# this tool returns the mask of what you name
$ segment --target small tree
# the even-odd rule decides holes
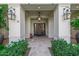
[[[3,28],[8,29],[8,27],[6,21],[7,17],[6,19],[7,14],[6,16],[7,12],[8,6],[4,4],[2,5],[0,5],[0,29]]]
[[[7,15],[8,6],[4,4],[0,4],[0,29],[6,28],[4,29],[8,30],[8,27],[6,21],[7,17],[6,19]],[[2,44],[3,43],[4,35],[0,33],[0,44]]]

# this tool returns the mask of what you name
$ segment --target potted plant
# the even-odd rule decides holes
[[[8,8],[7,9],[7,5],[3,5],[5,4],[1,5],[0,6],[0,29],[6,28],[4,29],[8,30],[8,27],[6,22],[6,18],[5,13],[6,15],[5,11],[6,12]],[[2,44],[3,43],[4,35],[0,33],[0,44]]]
[[[76,18],[71,20],[71,25],[74,30],[78,31],[79,29],[79,18]],[[79,43],[79,32],[77,32],[75,36],[76,38],[77,43]]]

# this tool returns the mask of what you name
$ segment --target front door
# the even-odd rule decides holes
[[[44,36],[45,34],[45,23],[34,23],[34,35],[37,36]]]

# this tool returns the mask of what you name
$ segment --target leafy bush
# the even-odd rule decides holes
[[[1,44],[0,46],[0,50],[4,49],[5,47],[5,46]]]
[[[28,48],[28,44],[26,40],[22,40],[18,42],[13,42],[4,49],[0,51],[0,55],[3,56],[21,56],[25,54]]]
[[[50,43],[52,43],[52,46],[51,50],[52,48],[51,53],[54,54],[56,56],[78,56],[79,54],[79,44],[70,44],[72,43],[68,44],[64,39],[57,39],[59,40],[54,40]]]
[[[75,30],[79,30],[79,19],[77,17],[76,19],[72,19],[70,23],[71,25]]]
[[[3,28],[7,30],[9,30],[7,22],[7,16],[6,18],[8,7],[8,5],[6,4],[0,4],[0,29]]]

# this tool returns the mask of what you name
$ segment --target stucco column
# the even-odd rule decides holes
[[[64,21],[63,14],[63,8],[67,8],[66,7],[70,8],[70,5],[68,4],[58,4],[58,5],[55,10],[54,13],[54,37],[57,38],[62,38],[68,42],[69,44],[70,40],[70,19],[65,19]]]
[[[9,19],[9,43],[12,41],[17,41],[22,39],[24,34],[23,35],[22,31],[26,31],[22,29],[26,29],[22,27],[24,22],[25,21],[20,21],[24,19],[23,18],[22,16],[24,16],[22,11],[21,6],[20,4],[10,4],[9,3],[8,8],[13,7],[11,8],[15,8],[16,13],[15,11],[16,17],[16,19],[14,20]],[[23,22],[23,23],[22,24],[22,22]]]
[[[53,38],[54,30],[53,32],[54,26],[54,22],[53,15],[49,17],[48,24],[48,36],[49,38]]]

